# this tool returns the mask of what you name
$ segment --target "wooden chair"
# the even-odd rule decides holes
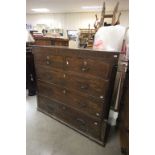
[[[103,2],[103,5],[101,15],[101,19],[99,20],[96,13],[96,16],[95,14],[96,19],[95,22],[94,27],[96,31],[97,33],[97,31],[100,27],[104,26],[104,19],[107,18],[111,18],[112,20],[111,24],[109,25],[115,25],[120,24],[120,21],[119,21],[121,14],[121,12],[119,12],[118,16],[117,16],[119,4],[119,2],[117,2],[113,12],[112,14],[105,14],[106,7],[105,6],[105,2]]]

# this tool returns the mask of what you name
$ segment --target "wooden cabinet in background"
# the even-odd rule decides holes
[[[33,48],[37,80],[38,102],[38,110],[43,112],[59,121],[102,145],[104,145],[106,141],[107,135],[108,117],[110,106],[111,99],[117,67],[119,52],[114,52],[96,51],[85,49],[72,49],[65,47],[56,47],[52,46],[48,47],[41,47],[37,46]]]
[[[34,38],[35,40],[35,45],[40,45],[47,46],[45,45],[50,46],[52,45],[57,46],[68,46],[69,44],[69,40],[68,39],[58,38],[44,37],[38,37]]]

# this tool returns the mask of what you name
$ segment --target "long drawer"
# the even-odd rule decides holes
[[[97,99],[90,96],[85,96],[81,93],[70,90],[66,88],[44,82],[38,81],[37,86],[38,84],[38,93],[48,97],[55,100],[62,102],[67,105],[72,106],[72,107],[77,109],[87,114],[97,118],[100,119],[104,117],[103,111],[104,107],[104,99],[101,99],[97,100]]]
[[[38,107],[51,115],[55,116],[60,119],[64,121],[66,123],[74,127],[91,136],[100,140],[101,130],[101,124],[97,119],[93,119],[81,113],[80,112],[73,109],[60,103],[54,101],[46,97],[38,95]]]
[[[69,72],[58,70],[52,70],[48,67],[40,66],[38,66],[36,71],[37,73],[37,78],[42,81],[48,81],[46,82],[57,84],[66,87],[70,89],[74,89],[84,93],[86,93],[95,97],[99,98],[105,95],[109,82],[110,81],[98,78],[92,78],[83,76],[80,74],[75,74],[71,72]]]
[[[72,57],[53,54],[50,54],[47,52],[43,53],[37,53],[35,56],[36,63],[42,65],[49,66],[49,67],[63,70],[76,72],[88,76],[88,75],[91,76],[99,77],[105,79],[109,79],[111,74],[111,70],[113,66],[113,63],[109,61],[103,60],[105,61],[99,60],[101,59],[96,59],[94,60],[89,58],[77,57],[72,56]]]

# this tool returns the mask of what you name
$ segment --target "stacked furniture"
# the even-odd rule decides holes
[[[38,106],[38,110],[48,115],[66,125],[77,131],[98,143],[104,145],[106,141],[107,135],[107,131],[108,122],[107,122],[110,106],[111,99],[114,83],[116,73],[119,54],[118,52],[113,52],[101,51],[86,49],[71,49],[66,47],[42,46],[34,46],[33,50],[37,80],[37,90]]]

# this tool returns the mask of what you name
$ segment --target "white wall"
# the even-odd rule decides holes
[[[92,29],[95,21],[95,14],[97,14],[93,12],[94,13],[65,13],[47,14],[27,14],[26,17],[26,23],[31,25],[34,26],[37,24],[46,24],[52,28],[62,28],[66,30],[69,29],[73,29],[73,30],[81,28],[88,28],[89,23],[90,24]],[[129,20],[128,22],[129,16],[129,12],[127,11],[122,11],[122,14],[120,20],[121,24],[125,26],[128,26]],[[100,17],[100,13],[97,13],[98,15],[98,17]]]

